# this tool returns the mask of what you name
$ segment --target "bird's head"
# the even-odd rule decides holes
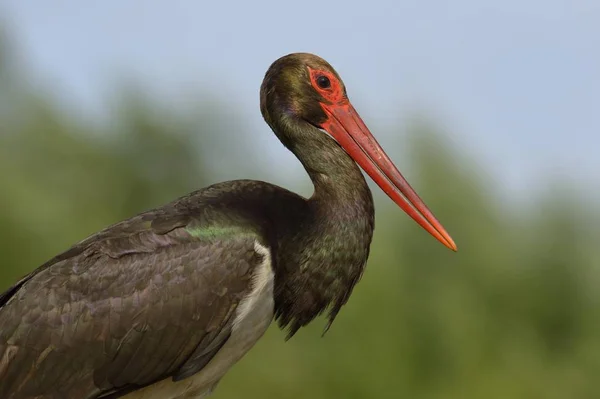
[[[457,247],[453,240],[397,169],[366,126],[348,99],[345,86],[339,75],[329,63],[316,55],[305,53],[293,53],[280,58],[271,65],[266,74],[261,87],[261,111],[266,121],[284,144],[293,151],[296,145],[304,141],[325,142],[324,135],[330,135],[362,169],[367,172],[385,193],[421,226],[446,246],[456,252]]]

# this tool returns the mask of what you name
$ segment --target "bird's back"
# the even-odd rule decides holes
[[[164,206],[112,226],[88,238],[40,267],[0,296],[0,397],[8,399],[95,398],[161,399],[194,397],[211,389],[234,362],[238,361],[265,331],[273,317],[273,271],[271,259],[272,212],[276,207],[301,206],[302,200],[290,192],[262,182],[235,181],[209,187]]]

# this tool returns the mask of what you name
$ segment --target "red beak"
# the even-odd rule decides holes
[[[369,175],[387,195],[420,225],[449,249],[456,251],[457,247],[454,241],[401,174],[370,132],[354,108],[349,102],[339,104],[321,104],[329,119],[321,125]]]

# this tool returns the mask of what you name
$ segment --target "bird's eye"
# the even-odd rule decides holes
[[[325,89],[331,87],[331,83],[329,78],[325,76],[321,75],[322,76],[317,77],[317,84],[320,88]]]

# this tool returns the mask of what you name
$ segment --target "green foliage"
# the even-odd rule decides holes
[[[535,209],[524,210],[496,200],[498,194],[479,167],[443,142],[443,134],[421,123],[410,128],[411,181],[460,246],[455,255],[431,238],[382,195],[377,194],[377,229],[367,272],[325,339],[320,336],[326,321],[319,319],[288,342],[276,327],[223,379],[214,398],[423,398],[427,399],[534,398],[600,398],[600,387],[593,378],[600,372],[600,328],[598,278],[600,260],[598,219],[590,218],[574,192],[559,200],[545,200],[561,194],[554,190],[537,199]],[[164,107],[146,103],[143,95],[123,93],[125,99],[107,127],[79,121],[56,108],[55,100],[30,91],[3,56],[0,60],[0,285],[3,289],[44,261],[90,233],[213,181],[207,159],[231,137],[216,112],[178,114]],[[198,141],[212,145],[198,147]]]

